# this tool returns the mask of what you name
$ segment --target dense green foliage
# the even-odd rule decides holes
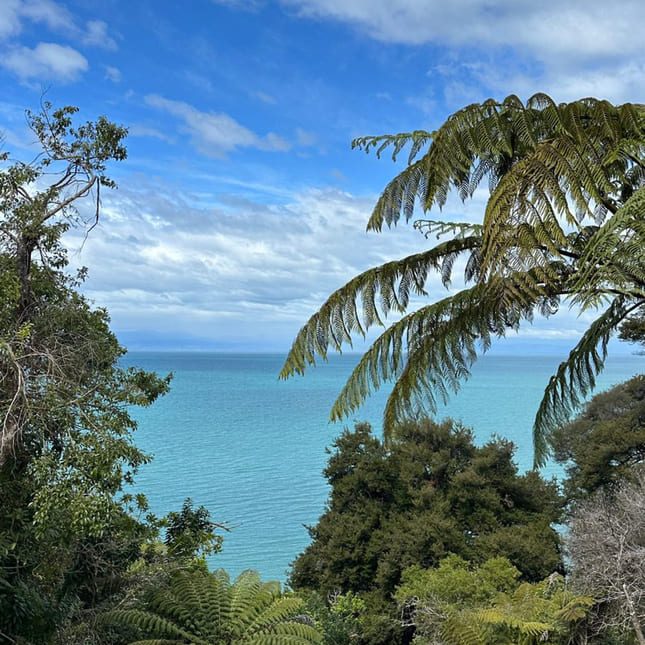
[[[561,500],[554,484],[546,482],[534,471],[520,476],[512,461],[513,445],[498,438],[481,447],[474,446],[471,431],[449,421],[439,424],[424,420],[402,424],[396,439],[386,446],[372,435],[367,424],[359,424],[353,432],[346,431],[336,440],[325,474],[332,488],[327,508],[316,526],[310,528],[312,542],[293,564],[290,582],[296,590],[313,589],[323,594],[352,592],[362,594],[367,603],[367,612],[387,617],[393,615],[392,595],[401,579],[402,571],[410,566],[433,567],[451,552],[478,563],[503,554],[517,567],[525,580],[536,581],[562,568],[558,535],[550,526],[560,518]]]
[[[396,593],[396,599],[415,627],[415,644],[421,645],[441,642],[447,645],[501,645],[521,642],[527,645],[546,643],[568,645],[579,620],[583,620],[594,601],[591,597],[577,596],[565,587],[563,577],[555,574],[538,583],[519,583],[520,572],[504,558],[494,558],[477,566],[453,555],[446,558],[434,569],[410,568],[403,573],[403,580]]]
[[[555,430],[553,436],[554,458],[566,466],[567,477],[564,482],[566,495],[569,500],[582,499],[597,490],[610,488],[615,484],[631,477],[635,466],[645,461],[645,376],[641,375],[616,386],[610,390],[596,395],[573,421]]]
[[[632,343],[645,344],[645,315],[639,314],[635,314],[626,319],[621,325],[619,329],[619,339]]]
[[[353,145],[366,151],[392,148],[394,159],[408,143],[411,147],[408,166],[386,186],[369,220],[368,229],[380,231],[384,225],[396,225],[402,215],[411,220],[417,199],[425,211],[444,205],[451,190],[465,201],[486,181],[490,194],[481,224],[419,220],[414,224],[429,237],[447,237],[427,251],[365,271],[331,295],[298,333],[280,376],[302,373],[318,356],[325,357],[330,349],[339,350],[373,325],[383,325],[388,313],[405,314],[416,295],[424,295],[429,274],[435,270],[448,287],[457,258],[463,259],[465,288],[401,317],[387,327],[362,358],[333,407],[331,417],[337,420],[356,410],[362,401],[385,381],[395,381],[384,412],[385,436],[393,436],[400,420],[424,410],[435,413],[437,401],[456,391],[480,352],[486,352],[492,341],[539,315],[548,315],[558,310],[564,297],[584,311],[600,309],[599,314],[548,384],[534,424],[535,462],[542,463],[548,453],[550,431],[567,420],[594,385],[596,374],[602,369],[609,337],[626,318],[645,304],[645,263],[642,212],[645,201],[645,113],[641,105],[626,104],[618,106],[592,98],[560,104],[539,93],[523,104],[516,96],[470,105],[450,116],[438,130],[358,139]]]
[[[437,424],[429,420],[404,423],[388,445],[374,437],[365,423],[343,433],[334,444],[325,474],[332,488],[326,510],[316,526],[309,528],[313,541],[294,563],[290,581],[299,591],[313,593],[315,616],[323,616],[331,645],[414,643],[421,645],[528,643],[628,645],[641,641],[645,619],[645,531],[645,480],[643,474],[643,377],[638,377],[595,396],[572,422],[556,430],[554,440],[556,454],[568,470],[562,486],[567,495],[560,500],[553,487],[532,472],[519,477],[511,461],[512,447],[499,439],[475,448],[469,431],[451,422]],[[549,523],[557,522],[562,503],[567,502],[568,579],[562,578],[559,543]],[[363,602],[354,614],[337,616],[332,610],[336,599],[346,594]],[[330,600],[326,608],[320,603],[326,595]]]
[[[400,376],[386,412],[387,442],[375,438],[364,423],[336,439],[325,474],[332,489],[326,511],[310,532],[313,542],[294,562],[290,581],[307,602],[246,571],[232,585],[224,571],[208,572],[204,555],[219,551],[222,540],[207,510],[190,502],[161,520],[147,514],[146,497],[126,492],[147,456],[133,444],[132,406],[147,406],[168,390],[169,379],[119,365],[124,351],[110,330],[107,311],[94,308],[78,291],[86,270],[70,276],[62,236],[70,226],[90,226],[97,222],[100,188],[115,186],[105,172],[108,164],[125,158],[124,129],[104,119],[74,127],[75,107],[27,116],[43,150],[30,165],[2,156],[0,185],[0,642],[15,645],[123,645],[128,642],[263,645],[393,645],[415,638],[419,645],[603,642],[644,644],[645,604],[645,482],[641,473],[645,454],[645,379],[639,376],[591,400],[577,419],[554,429],[588,390],[603,362],[606,340],[618,324],[626,341],[643,343],[645,324],[638,310],[645,298],[642,245],[642,109],[590,100],[557,106],[541,95],[524,106],[514,98],[464,109],[435,132],[359,141],[362,147],[413,144],[413,158],[429,138],[430,149],[387,188],[371,219],[372,229],[411,215],[415,195],[441,206],[451,185],[467,197],[487,175],[492,190],[483,225],[420,223],[421,230],[453,236],[430,251],[364,273],[331,298],[298,337],[284,373],[296,370],[379,320],[377,311],[404,310],[412,289],[422,292],[429,268],[439,269],[446,283],[459,253],[468,254],[467,277],[475,286],[395,323],[361,362],[335,409],[338,414],[349,410],[386,376]],[[477,338],[484,346],[538,311],[554,310],[565,293],[584,308],[599,304],[607,307],[550,383],[536,426],[538,457],[545,455],[547,437],[567,471],[564,498],[535,472],[518,475],[511,443],[499,438],[475,447],[471,431],[452,421],[402,420],[409,406],[454,390],[474,359]],[[572,591],[559,575],[564,570],[556,525],[566,500],[569,504]],[[89,197],[95,206],[86,220],[76,206]]]
[[[132,442],[131,435],[136,426],[128,410],[133,406],[148,405],[167,390],[169,380],[135,369],[122,369],[118,361],[124,352],[109,329],[107,312],[93,308],[77,290],[83,271],[77,278],[66,274],[67,256],[60,237],[69,227],[82,221],[75,207],[78,200],[93,193],[98,208],[98,187],[115,185],[105,174],[106,163],[126,158],[122,141],[126,131],[103,118],[77,127],[72,124],[73,107],[51,112],[47,105],[42,115],[27,115],[43,150],[33,163],[11,162],[6,154],[0,176],[0,404],[2,408],[0,446],[0,638],[13,642],[48,643],[57,638],[73,641],[65,629],[92,616],[121,585],[128,566],[140,556],[141,545],[153,536],[156,528],[139,517],[146,510],[145,498],[122,493],[139,466],[149,459]]]
[[[309,593],[306,605],[306,614],[312,617],[315,626],[323,636],[322,645],[356,645],[362,642],[363,633],[366,626],[365,602],[357,595],[350,592],[346,594],[334,593],[325,598],[318,592]]]
[[[262,583],[255,571],[245,571],[231,584],[227,574],[220,570],[214,572],[180,572],[174,575],[169,586],[152,590],[142,608],[115,610],[106,615],[105,620],[137,631],[136,643],[210,645],[309,645],[320,642],[322,636],[299,615],[305,603],[297,597],[282,595],[278,582]]]
[[[178,558],[193,558],[199,554],[202,558],[208,555],[219,552],[222,546],[223,538],[215,533],[215,528],[226,529],[224,525],[215,523],[211,521],[209,512],[203,505],[194,510],[191,498],[189,498],[184,501],[180,512],[171,511],[165,518],[165,537],[164,542],[171,556]]]

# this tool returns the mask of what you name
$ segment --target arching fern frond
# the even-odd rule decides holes
[[[468,106],[452,115],[439,129],[424,138],[417,133],[377,137],[366,137],[355,141],[355,146],[367,151],[375,147],[380,151],[389,146],[394,146],[395,157],[406,144],[413,141],[414,161],[385,188],[375,207],[368,224],[369,230],[380,230],[385,222],[389,227],[397,223],[402,214],[410,220],[415,197],[419,199],[424,210],[445,204],[448,192],[454,187],[463,199],[471,196],[483,178],[488,176],[491,192],[497,188],[498,182],[517,162],[530,159],[542,165],[541,175],[532,178],[533,185],[538,186],[555,175],[561,184],[559,192],[551,185],[554,195],[565,194],[582,213],[590,209],[590,200],[607,205],[612,203],[611,195],[616,193],[616,184],[623,184],[629,166],[624,155],[617,154],[629,141],[635,161],[643,156],[643,112],[634,105],[613,106],[605,101],[586,99],[573,103],[557,105],[546,95],[540,94],[530,98],[525,105],[514,95],[500,103],[492,100]],[[418,145],[432,140],[426,154],[417,159]]]
[[[481,610],[476,612],[477,619],[484,624],[502,626],[518,633],[520,636],[537,638],[551,631],[553,627],[551,624],[534,620],[530,620],[499,608],[491,608]]]
[[[458,238],[463,238],[469,236],[481,237],[484,226],[468,222],[455,222],[436,220],[416,220],[414,223],[414,228],[420,231],[427,238],[434,236],[438,239],[446,235],[452,235],[453,239]]]
[[[588,614],[590,609],[596,602],[593,597],[585,596],[576,596],[570,600],[557,612],[556,616],[566,622],[571,623],[581,620]]]
[[[396,380],[384,411],[384,434],[387,440],[394,434],[397,421],[419,412],[434,413],[440,400],[445,402],[449,394],[458,390],[461,381],[470,375],[469,369],[477,356],[477,347],[484,352],[489,348],[492,336],[503,336],[510,329],[517,329],[522,319],[531,319],[533,310],[547,294],[526,275],[519,274],[480,284],[418,310],[394,323],[374,342],[353,371],[333,407],[330,416],[332,420],[339,420],[356,410],[369,395],[386,381]]]
[[[470,252],[480,247],[480,238],[475,235],[463,238],[453,239],[439,244],[430,250],[410,256],[402,260],[388,263],[366,271],[332,294],[321,308],[300,331],[281,371],[280,378],[286,378],[295,373],[303,374],[307,364],[315,364],[315,354],[325,358],[330,347],[340,352],[343,344],[352,345],[352,333],[363,335],[374,324],[382,324],[378,311],[386,315],[392,311],[399,313],[406,311],[411,294],[424,295],[428,272],[432,269],[441,271],[443,260],[451,255]],[[444,280],[451,276],[443,275]]]
[[[478,351],[485,350],[491,335],[499,335],[535,314],[549,315],[557,310],[561,297],[584,309],[607,307],[610,300],[616,299],[587,332],[549,384],[535,425],[536,458],[539,463],[547,453],[549,428],[576,407],[592,386],[603,363],[608,337],[622,318],[617,302],[628,311],[645,305],[645,105],[615,105],[593,98],[558,104],[545,94],[536,94],[524,103],[517,96],[470,105],[450,116],[436,131],[357,139],[353,145],[366,151],[392,149],[395,159],[407,144],[412,147],[408,166],[385,187],[369,219],[368,229],[378,230],[412,218],[417,202],[425,210],[444,206],[451,191],[466,201],[487,181],[490,195],[481,224],[470,225],[424,220],[415,225],[427,235],[451,235],[451,240],[421,254],[365,272],[334,293],[298,334],[280,376],[302,373],[317,355],[326,358],[329,348],[339,350],[356,333],[364,335],[369,325],[382,324],[389,312],[405,314],[411,290],[423,295],[428,271],[435,269],[447,285],[458,257],[466,257],[465,282],[476,281],[476,286],[406,316],[384,332],[363,357],[331,411],[334,419],[348,414],[373,390],[388,380],[396,380],[386,408],[386,428],[393,428],[398,418],[417,411],[436,409],[437,400],[457,390],[461,378],[466,377]],[[503,297],[492,296],[501,280],[505,284]]]
[[[487,641],[484,637],[481,625],[478,625],[475,621],[470,620],[461,613],[455,613],[447,618],[444,622],[441,629],[441,636],[446,645],[487,645]]]
[[[105,615],[105,621],[135,629],[147,638],[136,643],[210,645],[221,643],[232,645],[317,645],[321,640],[321,635],[312,627],[295,620],[304,605],[303,601],[295,596],[283,597],[280,592],[280,584],[276,582],[263,583],[255,571],[244,571],[231,585],[226,572],[203,573],[186,571],[173,576],[170,586],[153,591],[147,610],[133,609],[112,611]]]
[[[406,145],[411,144],[411,149],[408,158],[408,164],[412,163],[420,149],[430,140],[434,137],[435,133],[422,130],[418,130],[411,133],[401,133],[394,135],[386,135],[359,137],[353,140],[351,144],[352,149],[358,149],[369,153],[373,148],[378,159],[381,157],[381,153],[388,147],[392,147],[392,160],[396,161],[399,153]]]
[[[119,624],[131,628],[137,629],[144,633],[159,637],[153,641],[163,645],[171,643],[182,643],[193,642],[197,645],[209,645],[208,641],[201,639],[193,633],[183,629],[171,620],[152,612],[132,609],[133,610],[112,610],[103,621],[113,624]],[[137,644],[146,641],[136,641]]]
[[[567,422],[573,411],[581,404],[585,397],[594,387],[597,374],[602,370],[607,353],[607,345],[612,334],[620,323],[628,314],[630,310],[625,306],[623,298],[616,298],[602,315],[594,321],[571,352],[565,362],[561,363],[556,373],[550,379],[537,413],[533,428],[534,462],[536,467],[544,465],[549,449],[548,439],[551,431],[557,426]]]
[[[645,186],[635,191],[618,211],[589,237],[579,261],[579,268],[569,288],[574,294],[573,302],[581,306],[583,310],[596,305],[598,296],[609,287],[615,291],[620,289],[625,296],[644,297],[645,273],[645,217]]]

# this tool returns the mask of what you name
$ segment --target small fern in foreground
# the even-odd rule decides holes
[[[169,587],[153,591],[145,609],[130,609],[111,611],[106,618],[109,623],[137,630],[142,636],[131,645],[161,645],[180,644],[203,645],[309,645],[321,642],[321,636],[315,629],[297,618],[304,604],[298,597],[282,596],[279,582],[262,582],[255,571],[244,571],[231,585],[229,577],[223,570],[210,573],[182,571],[174,576]]]

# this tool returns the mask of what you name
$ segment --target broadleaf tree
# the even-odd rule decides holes
[[[554,459],[565,467],[567,476],[562,483],[566,498],[575,509],[575,501],[587,498],[598,490],[610,491],[632,479],[645,461],[645,376],[639,375],[593,397],[574,420],[554,430],[552,440]]]
[[[125,159],[125,129],[104,118],[76,126],[76,107],[54,110],[46,102],[41,112],[26,115],[39,147],[31,162],[15,160],[5,151],[0,173],[0,499],[0,638],[9,642],[50,643],[66,625],[80,623],[114,593],[119,577],[140,554],[141,544],[154,533],[154,527],[140,519],[146,508],[145,498],[123,492],[139,466],[149,458],[133,444],[131,436],[137,424],[131,415],[132,406],[148,405],[168,390],[168,380],[138,369],[121,367],[119,360],[125,351],[110,330],[107,311],[95,307],[78,291],[85,272],[70,276],[66,249],[62,237],[71,226],[91,228],[99,218],[100,190],[116,186],[107,173],[108,165]]]
[[[390,615],[394,609],[391,599],[405,569],[414,565],[425,568],[435,567],[451,552],[473,563],[504,556],[517,568],[525,581],[538,581],[552,573],[563,569],[558,534],[551,526],[560,519],[562,503],[555,483],[546,481],[533,471],[520,475],[513,461],[513,445],[497,437],[480,448],[474,445],[472,432],[451,420],[438,424],[424,418],[417,422],[406,422],[388,447],[371,433],[370,425],[358,424],[353,432],[345,431],[334,442],[324,474],[331,487],[326,509],[315,526],[309,527],[312,541],[293,563],[289,583],[297,591],[315,591],[327,595],[339,592],[361,594],[371,615]],[[388,638],[365,639],[371,643],[388,642]]]
[[[447,645],[497,645],[503,643],[519,643],[530,645],[542,643],[561,644],[576,642],[587,642],[586,626],[583,621],[594,602],[591,597],[577,595],[567,587],[562,576],[554,573],[541,581],[533,583],[519,583],[520,572],[504,557],[491,558],[480,565],[475,565],[451,554],[442,560],[436,569],[413,567],[405,571],[395,596],[405,619],[415,627],[414,644],[420,645],[441,643]]]
[[[595,384],[596,375],[602,370],[610,337],[620,325],[645,305],[645,230],[642,215],[645,204],[645,106],[634,104],[613,105],[606,101],[590,98],[560,104],[540,93],[523,102],[513,94],[502,101],[489,100],[462,108],[436,130],[355,139],[352,146],[379,155],[390,147],[394,159],[409,145],[408,166],[384,188],[366,227],[375,232],[413,218],[417,203],[425,211],[443,207],[452,191],[465,202],[487,183],[489,196],[480,224],[419,219],[414,225],[428,236],[443,238],[429,250],[367,270],[333,293],[298,333],[281,372],[283,378],[302,372],[319,357],[326,358],[330,350],[340,351],[374,325],[384,325],[389,313],[399,317],[376,339],[355,368],[333,406],[330,417],[336,421],[355,411],[368,395],[387,381],[395,382],[384,411],[384,432],[390,438],[404,417],[435,412],[438,402],[457,390],[479,354],[487,351],[494,339],[533,321],[535,315],[552,315],[566,302],[598,315],[548,383],[534,423],[535,462],[541,465],[548,454],[550,430],[567,420]],[[464,289],[410,312],[411,295],[425,296],[430,273],[437,273],[444,284],[449,285],[457,259],[464,260]]]

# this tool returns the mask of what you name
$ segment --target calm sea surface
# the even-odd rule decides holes
[[[179,509],[186,496],[210,509],[214,521],[226,521],[235,528],[225,536],[223,551],[212,558],[210,566],[226,568],[232,576],[247,568],[257,569],[263,578],[284,580],[289,564],[310,541],[304,524],[314,524],[324,508],[328,490],[321,473],[327,459],[325,449],[344,427],[366,419],[378,432],[386,392],[375,394],[356,416],[346,424],[328,424],[328,411],[358,358],[354,355],[336,356],[302,376],[285,382],[276,379],[285,356],[280,354],[160,353],[128,353],[123,362],[163,374],[174,372],[171,392],[149,409],[135,411],[140,426],[134,438],[139,447],[154,454],[154,461],[140,470],[136,487],[147,494],[153,511],[160,514]],[[474,366],[473,375],[437,418],[450,416],[473,428],[478,442],[483,443],[494,433],[510,439],[517,445],[516,460],[522,470],[530,467],[532,459],[531,432],[533,418],[543,391],[560,358],[552,356],[485,356]],[[596,392],[645,370],[645,357],[629,355],[609,357]],[[546,467],[545,474],[553,474],[555,469]]]

